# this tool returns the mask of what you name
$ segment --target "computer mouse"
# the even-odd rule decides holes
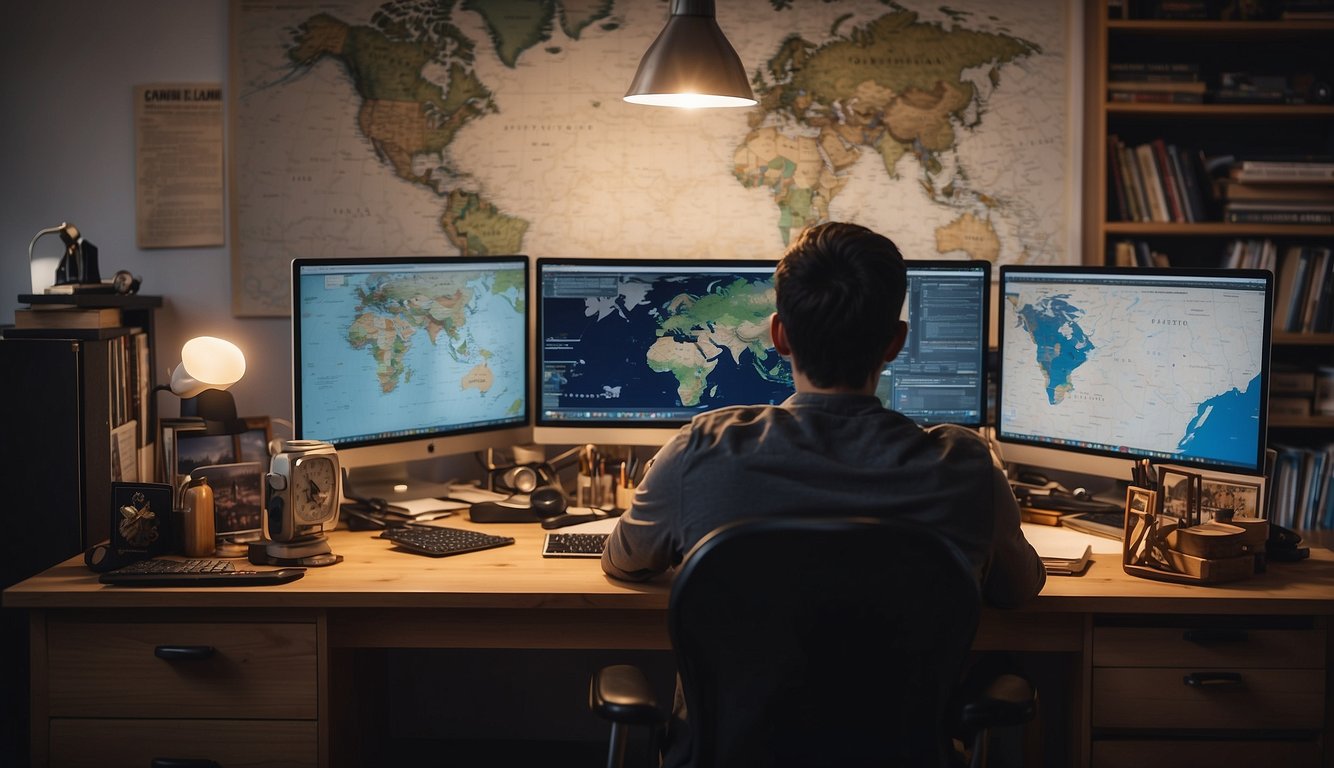
[[[530,494],[530,500],[531,508],[538,518],[550,518],[565,513],[567,506],[567,500],[562,490],[554,486],[544,486],[534,489]]]

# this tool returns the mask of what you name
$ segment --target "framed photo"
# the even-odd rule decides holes
[[[1166,535],[1177,527],[1176,521],[1163,518],[1157,512],[1158,496],[1157,491],[1133,486],[1127,489],[1125,527],[1123,542],[1123,565],[1150,568],[1160,568],[1167,563],[1166,548]]]
[[[165,484],[112,482],[112,500],[110,538],[112,557],[127,561],[159,556],[171,551],[173,543],[171,526],[172,488]]]
[[[1199,524],[1200,477],[1199,473],[1166,466],[1159,466],[1158,496],[1158,516],[1175,519],[1180,527],[1190,527]]]
[[[179,508],[184,487],[193,477],[206,476],[214,494],[215,532],[220,541],[240,542],[259,539],[261,527],[260,514],[263,504],[263,481],[269,465],[268,444],[271,437],[271,425],[268,417],[245,417],[246,431],[236,434],[210,435],[201,419],[162,419],[163,468],[169,485],[174,489],[174,503]]]
[[[1236,517],[1247,518],[1266,518],[1265,477],[1193,469],[1187,470],[1163,464],[1160,468],[1160,477],[1173,478],[1184,476],[1194,478],[1192,489],[1195,494],[1195,518],[1182,525],[1196,525],[1215,521],[1226,522]],[[1160,484],[1160,488],[1168,492],[1166,484]]]

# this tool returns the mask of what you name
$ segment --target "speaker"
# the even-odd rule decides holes
[[[500,493],[515,494],[527,494],[544,485],[551,485],[555,483],[554,472],[548,464],[542,463],[520,464],[491,470],[489,478],[490,490]]]

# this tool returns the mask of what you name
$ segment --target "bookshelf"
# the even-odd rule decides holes
[[[1093,0],[1086,3],[1085,121],[1083,251],[1085,264],[1115,264],[1118,241],[1144,241],[1153,252],[1165,254],[1174,267],[1224,267],[1226,250],[1233,241],[1271,241],[1276,274],[1299,247],[1334,248],[1334,224],[1226,223],[1221,201],[1211,194],[1205,197],[1205,217],[1195,220],[1143,221],[1126,214],[1124,197],[1118,200],[1116,154],[1108,151],[1119,141],[1131,147],[1160,140],[1186,149],[1206,193],[1213,190],[1199,158],[1274,154],[1318,156],[1334,155],[1334,103],[1303,93],[1304,103],[1219,103],[1227,73],[1247,72],[1283,77],[1295,85],[1304,74],[1329,84],[1334,76],[1334,20],[1232,20],[1216,18],[1221,4],[1199,3],[1202,15],[1216,17],[1193,19],[1145,18],[1166,4]],[[1154,103],[1113,100],[1109,86],[1115,70],[1154,68],[1165,70],[1169,67],[1206,83],[1203,97],[1177,96],[1182,103]],[[1272,355],[1274,365],[1314,369],[1334,365],[1334,333],[1305,333],[1275,330]],[[1334,415],[1321,415],[1314,407],[1310,415],[1270,412],[1270,441],[1312,446],[1329,443]]]
[[[1334,102],[1303,84],[1334,83],[1334,20],[1222,19],[1223,3],[1160,3],[1154,0],[1091,0],[1086,3],[1085,50],[1085,159],[1083,163],[1083,261],[1088,264],[1123,264],[1133,254],[1139,263],[1168,263],[1177,267],[1227,267],[1234,244],[1252,244],[1266,256],[1253,266],[1274,271],[1276,298],[1286,260],[1302,259],[1302,249],[1334,248],[1334,222],[1316,215],[1317,224],[1234,223],[1235,201],[1219,193],[1236,160],[1299,156],[1325,161],[1334,155]],[[1269,440],[1282,453],[1322,454],[1334,460],[1334,415],[1322,415],[1315,392],[1270,390]],[[1184,171],[1194,173],[1202,199],[1189,211],[1189,189],[1177,188],[1182,206],[1174,210],[1168,197],[1166,219],[1150,198],[1131,201],[1125,151],[1157,143],[1177,148]],[[1334,367],[1334,333],[1328,328],[1296,333],[1276,323],[1270,357],[1276,374],[1321,379],[1319,369]],[[1233,85],[1270,80],[1288,87],[1241,97]],[[1162,8],[1197,9],[1199,19],[1158,19]],[[1174,85],[1156,84],[1130,97],[1124,93],[1135,79],[1179,82]],[[1323,206],[1334,200],[1334,183],[1309,199]],[[1298,520],[1274,518],[1301,528],[1301,504],[1296,504]],[[1175,171],[1169,160],[1166,172],[1157,164],[1159,176]],[[1156,89],[1174,96],[1145,95]],[[1311,480],[1299,471],[1299,485]]]

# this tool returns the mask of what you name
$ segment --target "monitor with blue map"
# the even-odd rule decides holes
[[[528,392],[528,259],[524,256],[484,257],[441,257],[366,259],[298,258],[291,264],[294,431],[297,438],[325,440],[335,446],[345,468],[380,468],[392,475],[409,462],[529,442],[531,434]]]
[[[541,259],[537,261],[537,381],[534,441],[547,444],[603,443],[658,446],[695,415],[727,405],[779,404],[794,392],[791,365],[773,349],[768,322],[775,309],[773,282],[774,260]],[[924,424],[948,422],[974,426],[985,424],[989,263],[980,261],[908,261],[909,292],[904,311],[910,322],[909,338],[901,355],[885,368],[877,393],[887,405]]]
[[[996,432],[1005,461],[1129,479],[1131,461],[1141,459],[1242,474],[1261,474],[1264,470],[1273,276],[1268,271],[1148,269],[1004,265],[999,270],[999,361]]]

